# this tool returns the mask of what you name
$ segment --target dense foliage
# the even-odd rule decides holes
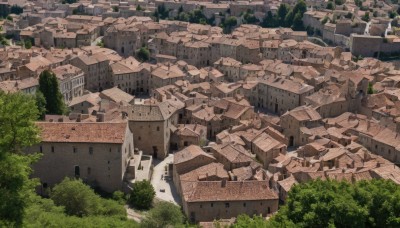
[[[32,155],[22,155],[22,152],[25,147],[30,146],[38,142],[38,130],[33,123],[38,117],[38,112],[33,97],[19,93],[11,94],[6,94],[0,90],[0,183],[0,226],[20,226],[23,220],[24,210],[26,206],[25,198],[33,192],[34,181],[29,179],[32,170],[29,165],[39,157]]]
[[[149,50],[145,47],[141,47],[137,52],[136,55],[139,61],[144,62],[149,60],[150,58],[150,54]]]
[[[23,13],[23,8],[17,5],[14,5],[10,7],[10,13],[13,14],[19,15],[19,14]]]
[[[259,217],[249,218],[247,215],[239,216],[234,227],[321,227],[400,227],[400,186],[389,180],[376,180],[362,181],[352,184],[346,182],[328,181],[324,181],[318,180],[294,186],[290,191],[288,199],[285,205],[281,207],[277,214],[267,221]]]
[[[46,108],[47,114],[53,114],[60,115],[64,113],[65,113],[66,109],[61,92],[60,92],[58,80],[55,74],[48,70],[45,70],[40,74],[39,79],[39,91],[44,95],[46,102]]]
[[[141,181],[135,182],[129,198],[129,203],[136,208],[141,209],[149,209],[151,206],[156,193],[155,192],[154,188],[149,181],[145,180]]]
[[[72,4],[77,2],[77,0],[63,0],[62,3],[63,4]]]
[[[176,227],[183,224],[184,220],[184,217],[179,206],[176,205],[168,202],[161,202],[157,204],[156,204],[154,208],[151,209],[145,219],[141,222],[141,227],[148,228],[155,228],[172,227]]]
[[[65,206],[65,212],[69,215],[73,215],[81,217],[86,216],[97,216],[102,215],[113,216],[117,216],[121,218],[126,218],[126,212],[124,208],[117,202],[112,200],[107,200],[102,198],[96,194],[90,187],[86,185],[80,180],[74,180],[69,178],[65,178],[64,180],[53,188],[51,194],[51,198],[57,206]]]
[[[279,27],[277,26],[285,27],[289,27],[293,29],[294,30],[304,30],[303,19],[302,21],[303,16],[307,9],[307,7],[304,1],[303,0],[299,0],[293,8],[291,9],[289,5],[285,4],[281,4],[276,15],[272,15],[272,13],[271,12],[267,12],[261,24],[261,26],[266,27]]]
[[[32,173],[31,164],[38,160],[40,156],[37,154],[23,154],[24,148],[31,146],[39,142],[38,134],[39,130],[34,123],[39,116],[39,112],[36,106],[36,101],[35,97],[20,93],[6,94],[0,90],[0,205],[0,227],[138,227],[137,223],[127,220],[125,209],[116,201],[103,199],[98,196],[87,186],[80,181],[67,180],[55,188],[51,199],[44,199],[35,194],[35,187],[39,184],[38,180],[29,178]],[[78,211],[87,212],[86,205],[90,205],[93,210],[85,214],[80,212],[76,213],[83,216],[87,214],[91,216],[80,217],[67,215],[64,211],[68,208],[68,214],[74,214],[74,209],[79,208]],[[57,201],[57,207],[53,200]],[[71,206],[77,204],[81,206]]]

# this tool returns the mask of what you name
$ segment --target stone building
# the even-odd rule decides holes
[[[155,67],[151,67],[151,73],[149,83],[149,87],[150,89],[154,89],[168,85],[170,85],[174,84],[174,82],[185,79],[186,75],[179,67],[178,65],[172,65],[171,63],[167,63],[164,65],[158,65]]]
[[[127,123],[40,123],[36,123],[41,130],[41,143],[32,147],[27,149],[28,152],[40,152],[42,155],[41,159],[33,165],[34,172],[32,176],[40,178],[42,194],[49,187],[51,187],[60,182],[66,177],[75,177],[80,178],[86,183],[94,187],[98,187],[107,192],[113,192],[117,190],[124,190],[124,176],[128,165],[134,153],[133,136],[129,128]]]
[[[175,128],[175,125],[178,124],[178,110],[184,107],[175,107],[167,101],[162,103],[150,104],[134,105],[131,107],[126,107],[124,112],[129,118],[129,125],[132,132],[140,132],[140,134],[135,134],[134,140],[135,146],[141,150],[147,155],[151,155],[156,158],[162,159],[165,158],[170,150],[170,145],[171,129]]]
[[[182,192],[180,180],[180,176],[193,170],[208,164],[215,162],[215,158],[202,150],[199,146],[191,145],[178,152],[174,154],[173,173],[173,180],[178,192],[180,193]]]
[[[190,188],[188,187],[183,190],[183,210],[191,222],[208,221],[213,221],[216,219],[229,219],[233,217],[236,217],[241,214],[246,214],[251,217],[254,215],[261,215],[265,217],[278,210],[278,195],[268,187],[268,181],[229,181],[223,180],[221,181],[198,181],[190,184]]]
[[[314,87],[307,84],[302,83],[291,80],[286,79],[282,77],[276,76],[271,76],[266,79],[261,81],[258,84],[258,98],[257,107],[265,108],[273,112],[278,114],[282,114],[297,107],[305,104],[305,98],[313,93],[314,93]]]
[[[139,94],[143,93],[148,94],[149,92],[149,87],[150,71],[146,64],[139,63],[137,60],[132,57],[117,62],[110,65],[112,76],[112,82],[113,86],[116,86],[127,93],[135,95],[135,94]]]
[[[267,168],[274,158],[278,157],[278,156],[286,154],[286,145],[280,142],[269,135],[265,133],[262,133],[255,137],[252,142],[251,147],[251,151],[256,154],[258,159],[262,161],[264,168]]]
[[[312,108],[308,106],[300,106],[286,113],[281,116],[281,126],[283,129],[283,133],[289,140],[288,147],[297,146],[306,144],[306,142],[300,140],[300,132],[302,127],[310,128],[318,126],[322,118],[319,113]]]
[[[207,127],[199,124],[181,124],[177,126],[177,129],[173,134],[171,138],[171,147],[180,150],[190,145],[205,145],[207,141]]]
[[[99,53],[92,55],[81,55],[71,59],[71,64],[76,67],[80,68],[84,72],[85,78],[85,88],[93,92],[100,91],[111,86],[109,79],[109,61],[104,54]]]
[[[121,24],[117,24],[109,27],[105,33],[103,40],[105,47],[115,50],[122,56],[134,56],[137,50],[140,46],[140,42],[139,29],[132,25]]]
[[[60,91],[63,96],[66,103],[69,103],[72,99],[83,95],[84,89],[85,80],[84,78],[84,74],[82,70],[69,64],[68,65],[60,66],[56,68],[52,69],[52,71],[56,76],[59,82],[59,85]]]

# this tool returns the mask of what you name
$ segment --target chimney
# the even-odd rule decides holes
[[[396,132],[399,133],[400,133],[400,117],[399,117],[395,119],[396,127]]]
[[[221,187],[225,188],[226,186],[226,184],[227,180],[225,179],[223,179],[221,183]]]
[[[104,122],[105,118],[105,114],[100,112],[99,113],[98,111],[97,116],[96,122]]]

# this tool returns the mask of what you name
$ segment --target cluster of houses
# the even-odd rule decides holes
[[[376,47],[374,43],[365,48],[357,37],[372,37],[381,27],[377,19],[356,25],[347,22],[335,11],[324,10],[326,1],[306,1],[312,9],[304,14],[304,25],[321,30],[324,39],[332,39],[336,47],[322,46],[309,41],[307,33],[285,28],[262,28],[256,25],[241,24],[229,34],[224,34],[220,27],[176,21],[154,21],[149,15],[163,3],[173,14],[182,7],[188,11],[201,7],[208,18],[228,9],[232,15],[248,9],[258,12],[276,11],[280,3],[275,1],[253,2],[197,2],[185,1],[125,2],[83,1],[67,5],[49,1],[42,5],[43,10],[38,11],[37,2],[25,3],[23,15],[13,15],[13,27],[9,22],[2,22],[5,33],[13,33],[23,40],[32,42],[33,48],[15,45],[0,47],[0,90],[12,93],[18,91],[34,95],[38,89],[38,76],[45,70],[51,70],[58,78],[60,91],[69,110],[69,115],[46,115],[45,120],[36,123],[41,130],[41,143],[26,149],[27,153],[41,152],[43,156],[34,166],[34,176],[40,178],[41,184],[38,190],[42,195],[66,176],[81,178],[86,183],[109,193],[118,190],[129,192],[136,181],[152,179],[152,159],[162,160],[173,155],[173,161],[166,169],[166,174],[173,180],[169,183],[176,189],[186,216],[193,222],[211,222],[216,219],[228,220],[241,214],[269,216],[278,210],[279,204],[286,201],[288,192],[294,185],[319,178],[352,182],[373,179],[389,179],[400,185],[400,100],[400,72],[393,63],[383,62],[373,58],[353,58]],[[148,47],[151,60],[142,62],[134,58],[139,47]],[[349,3],[344,3],[348,10],[357,10]],[[296,1],[282,1],[293,6]],[[334,33],[324,32],[329,26]],[[382,16],[387,3],[383,3]],[[328,23],[321,23],[327,17]],[[88,15],[76,15],[83,12]]]

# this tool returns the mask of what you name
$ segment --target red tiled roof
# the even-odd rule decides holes
[[[41,130],[41,136],[42,142],[68,142],[85,143],[89,142],[94,143],[115,143],[120,144],[124,142],[127,124],[128,123],[62,123],[58,122],[56,123],[40,122],[36,123]]]
[[[271,190],[268,186],[268,181],[226,181],[224,186],[224,182],[218,181],[198,181],[194,187],[192,192],[187,195],[187,202],[215,201],[233,201],[256,200],[263,200],[278,199],[277,194]]]

